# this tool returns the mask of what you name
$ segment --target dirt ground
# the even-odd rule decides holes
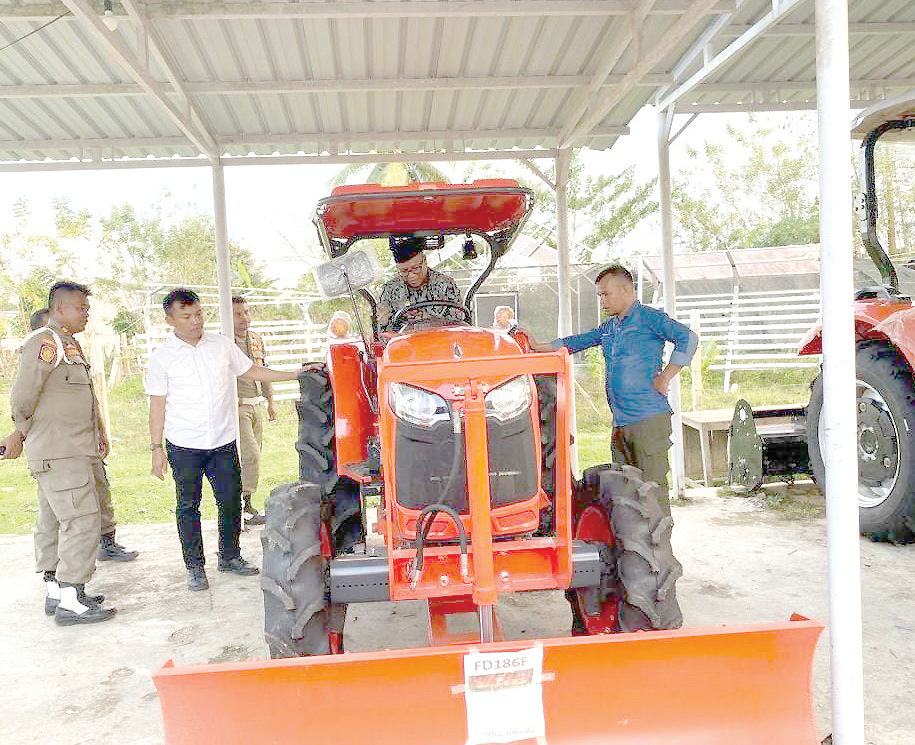
[[[159,706],[150,673],[171,658],[178,664],[231,661],[267,657],[262,637],[262,602],[258,579],[219,574],[215,569],[215,529],[206,525],[205,543],[210,559],[210,591],[192,594],[187,591],[174,525],[125,526],[117,534],[122,543],[142,553],[134,563],[101,563],[88,589],[105,594],[120,611],[115,620],[94,626],[61,628],[43,614],[43,586],[32,570],[31,536],[0,536],[0,561],[6,568],[0,607],[4,621],[4,663],[0,677],[0,709],[3,713],[3,743],[110,744],[156,745],[164,740]],[[674,549],[685,570],[677,589],[687,627],[743,622],[787,620],[792,612],[827,621],[825,523],[821,518],[786,519],[783,512],[765,508],[759,499],[718,496],[716,490],[690,490],[691,501],[674,507]],[[915,546],[889,546],[861,539],[864,643],[866,742],[875,745],[909,745],[915,741],[915,594],[911,590],[915,569]],[[425,613],[417,603],[351,605],[344,643],[349,651],[424,645]],[[507,597],[499,607],[508,638],[566,636],[571,621],[568,607],[560,592]],[[826,634],[819,642],[814,674],[816,711],[823,736],[829,732],[829,642]],[[242,534],[243,553],[249,560],[261,560],[258,529]]]

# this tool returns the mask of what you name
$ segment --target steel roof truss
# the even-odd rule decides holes
[[[694,45],[681,59],[674,68],[676,82],[678,70],[681,76],[700,55],[704,58],[700,69],[681,84],[674,83],[675,87],[672,91],[668,89],[660,91],[656,98],[657,106],[662,109],[666,108],[709,77],[713,73],[735,57],[738,53],[768,32],[783,18],[806,0],[773,0],[771,9],[742,34],[717,54],[710,53],[712,38],[705,39],[705,45]],[[719,18],[711,26],[717,26],[723,31]]]
[[[591,105],[581,121],[571,126],[567,124],[560,136],[559,145],[560,149],[574,144],[576,140],[587,135],[597,124],[629,91],[633,89],[638,81],[645,77],[667,52],[667,50],[679,43],[701,19],[708,15],[716,5],[716,0],[694,0],[689,7],[667,30],[659,39],[654,40],[652,49],[644,50],[630,71],[626,73],[622,82],[604,93]]]
[[[82,24],[86,30],[100,45],[101,49],[122,66],[143,90],[163,107],[171,119],[194,146],[212,162],[217,162],[219,155],[215,141],[211,134],[200,125],[200,120],[180,86],[176,88],[177,95],[183,98],[184,111],[180,110],[152,74],[147,65],[135,56],[117,33],[110,31],[92,6],[85,0],[61,0],[64,4]],[[175,75],[166,64],[169,76]],[[124,5],[128,5],[131,0],[127,0]]]

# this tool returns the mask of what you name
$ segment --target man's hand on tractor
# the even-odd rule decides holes
[[[530,331],[525,328],[519,326],[515,326],[510,333],[513,338],[522,337],[525,339],[532,352],[548,352],[553,351],[553,346],[549,343],[538,342]]]

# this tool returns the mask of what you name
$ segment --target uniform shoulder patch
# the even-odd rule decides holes
[[[52,364],[56,361],[58,352],[55,340],[52,338],[48,338],[43,340],[38,351],[38,359],[47,364]]]

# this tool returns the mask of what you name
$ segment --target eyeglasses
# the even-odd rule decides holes
[[[412,266],[403,266],[397,267],[397,270],[400,275],[405,277],[411,275],[419,275],[425,266],[426,262],[424,255],[420,261],[420,262]]]

